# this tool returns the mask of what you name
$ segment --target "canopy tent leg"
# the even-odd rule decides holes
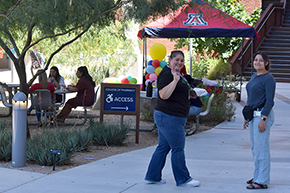
[[[190,38],[190,66],[189,73],[190,71],[190,76],[192,76],[192,38]]]
[[[242,79],[243,65],[243,56],[244,52],[243,54],[244,48],[243,47],[243,43],[245,39],[243,37],[242,46],[242,53],[241,51],[242,55],[241,62],[240,77],[240,93],[241,95],[242,87]]]
[[[145,77],[147,62],[147,38],[143,38],[143,62],[142,77],[142,91],[145,91],[145,86],[146,88],[145,82],[145,80],[146,82]]]

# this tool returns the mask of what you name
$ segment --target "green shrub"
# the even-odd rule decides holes
[[[4,122],[1,122],[0,127],[0,161],[10,161],[12,158],[12,131],[10,130],[5,130],[4,127],[5,127]]]
[[[93,140],[94,144],[99,145],[107,145],[105,146],[114,145],[119,146],[123,144],[124,141],[127,137],[127,135],[130,129],[130,126],[128,125],[122,125],[121,129],[120,126],[116,125],[108,125],[104,123],[100,123],[90,120],[90,125],[88,129],[88,130],[92,132],[93,136]]]
[[[154,120],[152,116],[150,116],[150,114],[149,110],[148,110],[144,108],[144,109],[141,110],[142,117],[141,118],[142,120],[150,122],[154,122]]]
[[[27,157],[28,161],[32,163],[36,163],[40,165],[44,165],[49,166],[53,165],[53,156],[49,152],[50,149],[56,149],[61,150],[61,154],[56,156],[56,165],[65,165],[70,163],[70,159],[73,153],[73,145],[72,138],[68,137],[69,135],[70,137],[69,132],[65,133],[65,131],[55,133],[46,129],[44,129],[41,134],[36,135],[31,139],[27,141]]]
[[[236,109],[232,103],[231,104],[231,100],[229,96],[223,92],[220,94],[215,94],[215,96],[212,102],[210,111],[208,115],[200,117],[200,121],[203,122],[220,123],[226,120],[230,121],[231,119],[235,114],[235,109]],[[207,98],[203,97],[202,99],[203,105],[204,103],[203,110],[205,110],[207,106]]]
[[[59,130],[55,132],[47,129],[43,129],[41,133],[34,135],[31,139],[27,141],[26,146],[27,161],[31,163],[35,163],[41,165],[49,166],[53,165],[53,155],[51,155],[49,151],[52,149],[61,150],[61,154],[56,156],[56,165],[65,165],[70,163],[70,160],[74,152],[80,151],[84,151],[88,150],[90,146],[94,143],[98,145],[121,145],[127,137],[130,127],[129,125],[122,125],[121,129],[119,125],[109,125],[97,123],[90,119],[90,125],[87,129],[83,130]],[[0,122],[0,161],[10,161],[12,157],[12,130],[4,130],[4,123]]]
[[[192,76],[200,80],[202,80],[203,77],[207,77],[207,74],[209,69],[210,61],[207,59],[202,59],[199,61],[193,61],[192,64]]]
[[[226,64],[223,59],[219,58],[221,59],[209,59],[213,62],[210,63],[210,70],[208,72],[208,79],[214,80],[216,79],[220,79],[226,75],[229,75],[230,73],[230,65],[227,61]]]

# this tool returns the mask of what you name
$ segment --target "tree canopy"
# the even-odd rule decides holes
[[[51,51],[50,55],[46,60],[46,65],[43,71],[36,73],[33,80],[41,73],[48,69],[52,59],[57,53],[78,39],[89,30],[93,25],[95,29],[101,29],[110,25],[116,20],[120,21],[133,20],[142,23],[158,16],[163,15],[185,3],[185,0],[105,0],[41,0],[1,0],[0,15],[0,45],[12,60],[20,80],[20,90],[28,95],[28,89],[31,83],[27,84],[24,58],[28,50],[48,39],[55,41],[59,41],[58,37],[66,36],[70,38],[58,43],[58,47]],[[15,55],[10,51],[12,47],[15,51]]]

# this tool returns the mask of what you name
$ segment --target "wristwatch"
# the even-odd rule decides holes
[[[262,117],[262,120],[265,121],[268,119],[266,117]]]

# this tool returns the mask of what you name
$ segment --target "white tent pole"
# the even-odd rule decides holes
[[[190,71],[190,76],[192,76],[192,38],[190,38],[190,66],[189,73]]]
[[[145,71],[147,64],[147,41],[145,37],[143,39],[143,61],[142,76],[142,90],[145,91]]]

